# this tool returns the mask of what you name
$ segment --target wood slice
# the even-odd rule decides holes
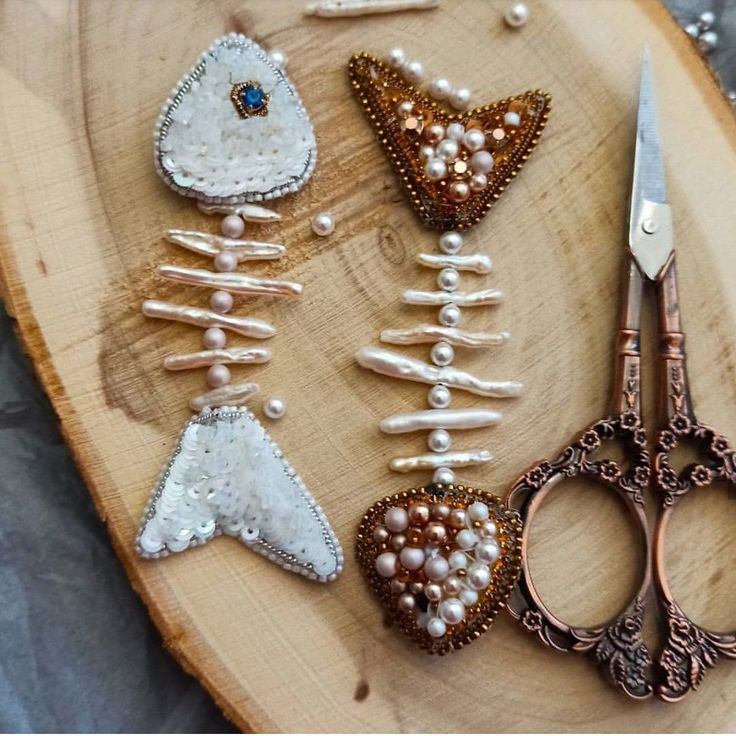
[[[468,236],[468,246],[491,253],[496,269],[486,284],[499,285],[508,295],[505,305],[472,316],[473,327],[511,330],[512,342],[490,353],[461,355],[462,365],[481,374],[525,381],[527,392],[518,402],[482,402],[458,396],[457,405],[495,406],[506,411],[503,425],[458,438],[458,446],[488,446],[497,456],[491,467],[464,472],[462,478],[501,493],[530,462],[555,454],[575,433],[607,410],[632,155],[642,46],[652,51],[676,236],[695,405],[701,418],[736,440],[736,207],[736,122],[701,57],[661,6],[652,2],[530,2],[530,23],[514,32],[501,23],[507,2],[445,1],[438,10],[341,21],[302,17],[303,2],[25,2],[10,0],[3,5],[0,80],[2,259],[4,295],[128,574],[176,658],[203,682],[229,717],[243,729],[299,731],[731,730],[736,727],[736,663],[722,663],[706,677],[699,692],[680,705],[630,702],[606,685],[586,658],[555,655],[503,615],[490,634],[459,654],[436,660],[420,652],[384,623],[353,559],[353,536],[362,512],[377,498],[425,480],[427,476],[396,477],[386,469],[390,455],[421,451],[424,437],[386,438],[376,429],[379,417],[423,406],[426,389],[367,374],[353,363],[353,353],[387,327],[413,324],[431,313],[399,304],[402,289],[429,287],[433,276],[414,264],[415,254],[432,247],[437,236],[418,225],[349,87],[345,68],[351,52],[402,46],[435,74],[469,86],[478,104],[541,86],[554,96],[550,125],[524,171],[485,221]],[[189,412],[187,399],[203,387],[202,373],[171,376],[160,367],[166,353],[196,349],[199,333],[186,326],[146,321],[139,312],[144,297],[203,304],[205,292],[169,286],[154,275],[158,262],[197,265],[198,258],[160,240],[164,227],[214,228],[218,226],[164,186],[152,168],[151,132],[161,104],[175,82],[216,36],[235,29],[288,54],[288,70],[314,120],[321,152],[315,177],[303,192],[277,205],[284,221],[252,232],[290,247],[287,261],[260,270],[303,281],[305,297],[289,304],[254,299],[241,310],[277,323],[273,364],[238,371],[289,402],[289,413],[271,432],[324,506],[346,548],[347,569],[335,585],[317,585],[284,572],[228,538],[159,562],[143,562],[133,552],[134,536],[151,486]],[[585,624],[612,614],[636,581],[637,554],[622,513],[607,495],[573,488],[552,498],[533,530],[532,565],[552,608]],[[717,492],[690,497],[677,512],[668,541],[675,594],[699,623],[734,628],[736,506]],[[338,218],[337,232],[324,240],[312,235],[309,218],[327,208]],[[645,364],[649,397],[653,371]]]

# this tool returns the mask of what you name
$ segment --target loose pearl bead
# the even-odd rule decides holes
[[[429,521],[430,513],[429,507],[423,504],[413,504],[409,506],[408,514],[409,520],[412,525],[424,525]]]
[[[497,561],[500,555],[500,550],[495,541],[488,539],[480,541],[475,548],[475,554],[476,560],[489,563],[493,563]]]
[[[457,576],[452,575],[446,578],[443,585],[443,589],[445,593],[451,596],[457,595],[462,589],[462,584],[460,580]]]
[[[233,271],[237,268],[238,260],[236,256],[233,253],[222,251],[215,255],[214,260],[214,266],[216,271],[221,272],[229,272]]]
[[[431,583],[425,586],[424,591],[425,595],[430,602],[436,602],[440,600],[442,596],[442,589],[437,583]]]
[[[429,94],[437,100],[443,100],[447,98],[451,90],[450,82],[444,78],[438,78],[431,81],[429,87]]]
[[[468,568],[467,574],[465,579],[467,584],[476,591],[486,589],[490,583],[491,577],[490,571],[485,564],[475,563]]]
[[[476,173],[471,177],[469,181],[469,186],[472,192],[479,192],[485,190],[487,186],[488,182],[487,176],[482,173]]]
[[[459,284],[459,273],[455,268],[450,267],[440,270],[437,276],[437,283],[440,288],[446,291],[455,291]]]
[[[463,620],[465,613],[465,608],[461,601],[455,598],[450,598],[441,602],[439,606],[439,613],[441,617],[447,624],[454,625],[458,624]]]
[[[407,511],[400,507],[393,507],[388,510],[385,515],[384,522],[387,528],[392,532],[396,533],[404,531],[409,525],[409,520]]]
[[[434,638],[439,638],[443,636],[446,632],[446,623],[440,618],[434,617],[429,619],[427,623],[427,631],[430,636]]]
[[[450,449],[452,442],[451,436],[447,430],[441,429],[435,429],[429,434],[427,443],[430,450],[437,453],[445,452]]]
[[[427,144],[420,147],[419,152],[419,159],[425,162],[430,159],[435,158],[436,154],[435,150],[433,146]]]
[[[264,405],[264,412],[267,417],[271,419],[280,419],[286,414],[286,405],[284,401],[278,398],[270,398]]]
[[[460,123],[454,122],[448,125],[446,131],[446,138],[457,141],[457,142],[461,141],[464,135],[465,131],[464,125]]]
[[[466,132],[463,137],[463,144],[469,151],[474,152],[482,148],[485,143],[485,136],[482,130],[475,128]]]
[[[418,61],[410,61],[402,67],[402,73],[406,80],[412,84],[417,84],[421,82],[424,76],[424,72],[423,65]]]
[[[394,534],[391,538],[391,548],[396,552],[400,552],[406,544],[407,540],[405,535],[401,534]]]
[[[487,151],[479,151],[474,153],[470,160],[470,164],[474,173],[481,173],[486,174],[492,170],[494,163],[492,155]]]
[[[414,107],[412,101],[405,100],[400,103],[397,107],[397,112],[400,116],[404,117],[408,117],[412,112]]]
[[[415,601],[414,596],[409,593],[403,593],[399,598],[397,604],[398,609],[402,612],[407,613],[411,612],[415,607]]]
[[[227,366],[219,364],[217,364],[210,367],[207,372],[207,381],[210,386],[214,388],[226,385],[231,381],[231,373]]]
[[[426,177],[432,181],[437,181],[443,179],[447,173],[447,168],[445,162],[438,158],[431,158],[426,162],[424,170]]]
[[[401,551],[399,558],[402,566],[408,570],[413,571],[419,570],[425,564],[425,554],[422,549],[415,547],[404,547]]]
[[[457,110],[461,111],[466,109],[469,104],[471,96],[470,90],[463,88],[458,88],[451,92],[449,99],[451,106]]]
[[[451,510],[449,518],[449,522],[451,526],[457,529],[462,529],[466,526],[467,520],[467,515],[465,510],[456,508]]]
[[[375,563],[375,568],[379,575],[385,578],[389,578],[395,576],[396,570],[397,556],[392,552],[384,552],[377,557]]]
[[[225,347],[227,340],[226,335],[222,329],[215,327],[205,330],[202,341],[203,345],[206,349],[217,349]]]
[[[428,524],[424,530],[424,536],[426,541],[431,544],[438,545],[444,543],[447,536],[447,532],[443,523],[434,521]]]
[[[474,532],[469,529],[462,529],[456,534],[455,541],[459,548],[465,550],[473,548],[478,541],[478,539]]]
[[[467,200],[470,194],[470,190],[468,184],[463,181],[454,181],[450,187],[450,198],[459,203]]]
[[[458,231],[447,231],[442,234],[439,239],[439,247],[442,252],[453,255],[459,253],[463,246],[463,237]]]
[[[390,68],[395,69],[402,67],[406,60],[406,56],[404,50],[398,47],[390,49],[386,55],[385,61]]]
[[[224,217],[221,223],[221,230],[224,236],[231,238],[239,238],[243,235],[245,228],[245,223],[239,215],[232,214]]]
[[[226,313],[232,309],[233,303],[233,296],[227,292],[218,290],[213,293],[210,298],[210,305],[213,311],[222,314]]]
[[[450,468],[444,467],[436,469],[433,475],[433,482],[438,484],[449,485],[454,483],[455,479],[455,474]]]
[[[439,555],[427,560],[424,564],[423,570],[428,579],[434,582],[439,582],[445,579],[449,572],[449,563],[443,556]]]
[[[452,570],[466,569],[468,565],[468,558],[466,554],[462,551],[456,550],[450,554],[449,559],[449,563]]]
[[[446,139],[437,144],[437,156],[444,161],[447,162],[454,160],[458,156],[459,150],[459,146],[456,140]]]
[[[312,218],[311,225],[312,229],[315,234],[321,237],[326,237],[333,233],[335,229],[335,220],[332,214],[328,212],[320,212]]]
[[[374,541],[380,544],[387,542],[390,536],[389,532],[384,526],[378,526],[374,529],[373,536]]]
[[[444,520],[449,516],[450,510],[449,506],[446,504],[440,504],[442,503],[433,505],[432,510],[432,515],[435,519]]]
[[[527,7],[524,3],[515,3],[509,7],[505,13],[504,18],[507,25],[511,27],[519,27],[523,25],[528,21],[529,15],[529,11]]]
[[[518,127],[521,121],[520,115],[516,112],[507,112],[504,116],[504,125],[511,127]]]
[[[471,520],[476,521],[483,521],[489,517],[489,511],[487,505],[477,500],[468,507],[468,514]]]
[[[284,52],[280,50],[274,49],[269,54],[270,60],[277,68],[282,69],[286,66],[287,61],[287,57]]]
[[[439,312],[439,321],[443,326],[456,327],[461,323],[461,312],[459,307],[454,304],[447,304],[442,307]]]
[[[445,342],[439,342],[432,347],[431,352],[431,359],[434,364],[438,366],[446,366],[452,363],[454,356],[454,350],[451,345]]]
[[[473,590],[465,589],[460,592],[458,597],[464,605],[468,607],[474,605],[478,600],[478,593]]]
[[[427,127],[427,129],[424,131],[424,135],[428,142],[435,144],[440,142],[445,136],[445,128],[441,124],[435,123]]]
[[[428,394],[428,402],[431,407],[437,409],[446,408],[450,405],[451,399],[451,391],[445,386],[440,384],[432,387]]]

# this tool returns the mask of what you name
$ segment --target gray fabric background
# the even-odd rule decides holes
[[[12,321],[2,312],[0,316],[0,731],[55,732],[225,732],[233,730],[200,686],[183,672],[165,650],[142,605],[128,583],[69,452],[60,435],[55,415],[15,338]],[[720,45],[710,58],[723,73],[727,88],[736,89],[736,0],[705,1],[672,0],[669,4],[684,24],[703,10],[712,9],[719,15]]]

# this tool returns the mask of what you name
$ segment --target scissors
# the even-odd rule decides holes
[[[645,50],[642,67],[628,234],[628,250],[624,271],[621,322],[617,337],[614,390],[611,415],[590,425],[553,461],[541,461],[516,480],[508,493],[507,504],[519,513],[524,523],[522,576],[509,601],[510,614],[545,644],[561,652],[587,652],[603,669],[614,686],[638,700],[655,695],[668,702],[678,701],[697,688],[706,672],[722,658],[736,658],[736,632],[719,633],[699,627],[685,614],[672,595],[664,568],[664,536],[673,507],[687,494],[717,481],[736,483],[736,456],[727,439],[696,419],[689,390],[677,287],[671,208],[667,200],[649,52]],[[549,491],[563,479],[584,476],[616,491],[633,518],[646,553],[638,591],[620,614],[602,625],[591,627],[571,626],[554,615],[543,603],[531,577],[527,550],[532,518]],[[647,434],[641,417],[640,328],[644,284],[655,284],[659,330],[657,411],[659,415],[653,459],[647,448]],[[663,645],[655,658],[651,655],[641,636],[645,600],[653,590],[664,632]],[[698,460],[677,471],[671,461],[672,450],[683,441],[698,446]],[[611,459],[597,459],[595,453],[610,439],[622,443],[627,466],[623,468]],[[657,512],[653,533],[649,532],[643,495],[651,483],[655,492]]]

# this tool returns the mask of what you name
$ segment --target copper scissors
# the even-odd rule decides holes
[[[611,415],[590,425],[553,461],[539,462],[514,483],[507,496],[509,506],[519,512],[524,522],[522,574],[509,602],[510,613],[545,644],[561,652],[586,652],[602,667],[614,686],[633,698],[642,699],[653,695],[673,703],[697,688],[706,672],[722,658],[736,658],[736,632],[723,633],[706,630],[689,619],[671,593],[664,567],[664,537],[671,511],[683,496],[718,480],[736,484],[736,456],[727,439],[696,419],[689,390],[677,287],[671,207],[667,200],[650,58],[645,50],[642,68],[628,234],[628,251],[624,270],[621,323],[617,338],[615,381]],[[574,627],[557,618],[543,603],[530,575],[527,551],[532,518],[549,491],[560,481],[578,475],[606,485],[619,495],[632,516],[646,552],[640,585],[632,600],[616,618],[596,627]],[[653,458],[648,451],[647,436],[641,415],[640,328],[644,284],[655,284],[659,330],[657,411],[659,415]],[[658,606],[665,641],[656,656],[651,655],[641,635],[645,601],[652,590]],[[676,471],[670,456],[677,444],[687,442],[698,447],[698,460]],[[597,459],[610,439],[623,444],[627,465],[623,468],[611,459]],[[657,512],[653,533],[648,530],[644,494],[650,483],[655,493]]]

